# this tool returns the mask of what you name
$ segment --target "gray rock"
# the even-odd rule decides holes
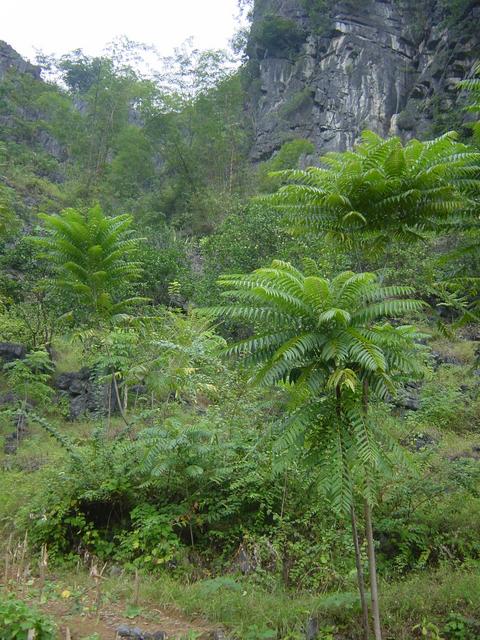
[[[87,394],[74,396],[70,400],[70,406],[69,419],[72,421],[76,420],[87,412]]]
[[[438,366],[444,364],[462,365],[462,361],[455,354],[447,353],[441,353],[436,351],[432,351],[432,355],[436,365]]]
[[[40,67],[33,65],[25,60],[9,45],[0,39],[0,81],[4,79],[5,75],[12,70],[21,73],[27,73],[38,79],[40,78]]]
[[[86,366],[78,371],[62,373],[55,378],[55,388],[59,390],[61,394],[68,398],[70,407],[69,418],[72,422],[88,412],[106,412],[109,406],[114,413],[118,405],[112,389],[110,401],[108,397],[108,385],[99,384],[90,370]]]
[[[126,638],[130,639],[143,640],[143,633],[140,628],[136,627],[130,627],[126,625],[121,625],[116,630],[118,638]]]
[[[429,434],[419,434],[414,437],[413,444],[416,451],[420,451],[433,446],[437,445],[437,440]]]
[[[117,640],[124,638],[131,640],[166,640],[167,636],[166,632],[162,631],[150,632],[144,632],[138,627],[130,627],[126,625],[122,625],[117,628]]]
[[[473,28],[475,7],[470,7],[457,25],[446,26],[445,3],[437,0],[428,3],[400,2],[396,0],[372,0],[368,2],[332,2],[330,11],[326,10],[323,16],[309,14],[305,0],[255,0],[252,29],[248,50],[252,80],[250,84],[250,109],[256,125],[252,156],[255,161],[267,159],[287,140],[293,138],[307,138],[314,143],[319,153],[349,148],[365,128],[371,129],[382,135],[396,134],[406,139],[427,135],[435,119],[445,114],[450,118],[456,115],[460,124],[464,116],[461,107],[464,99],[455,84],[469,73],[480,52],[480,30]],[[259,34],[271,15],[276,15],[292,22],[292,33],[302,34],[303,41],[295,47],[264,47],[259,40]]]
[[[403,400],[400,406],[401,406],[406,409],[412,411],[418,411],[420,408],[420,401],[418,397],[418,396],[411,395],[407,395]]]
[[[75,378],[76,372],[66,372],[57,376],[55,380],[55,387],[60,390],[68,390]]]
[[[87,390],[88,382],[85,381],[80,378],[75,378],[77,379],[73,379],[68,389],[69,393],[72,395],[79,395],[83,393]]]
[[[26,356],[26,348],[23,344],[4,342],[0,342],[0,359],[6,362],[11,362],[15,360],[22,359]]]
[[[18,446],[18,441],[16,433],[11,433],[5,437],[4,446],[4,453],[9,455],[13,455],[16,453]]]
[[[15,403],[18,399],[16,395],[12,392],[10,391],[6,393],[1,395],[0,396],[0,406],[3,406]]]
[[[117,577],[122,575],[123,574],[123,570],[121,566],[119,565],[112,565],[109,570],[109,575],[112,577]]]
[[[315,616],[311,616],[307,622],[305,633],[305,640],[317,640],[320,628],[319,619]]]
[[[420,400],[419,389],[419,385],[415,383],[407,384],[405,388],[399,392],[398,396],[394,400],[394,405],[400,408],[411,411],[418,411],[421,405]]]

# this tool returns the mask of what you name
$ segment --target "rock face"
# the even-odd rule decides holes
[[[460,98],[455,84],[470,73],[475,60],[480,57],[480,0],[465,1],[454,17],[446,14],[444,0],[358,0],[347,2],[328,0],[256,0],[248,49],[250,75],[250,108],[256,128],[251,158],[256,161],[268,158],[285,140],[302,137],[312,141],[320,153],[349,148],[364,128],[369,128],[382,135],[397,134],[405,138],[426,136],[434,132],[434,123],[444,130],[461,125],[464,114],[454,106]]]
[[[106,414],[109,410],[113,413],[118,412],[118,403],[115,392],[108,383],[99,383],[96,379],[94,373],[85,367],[77,371],[69,372],[65,372],[58,375],[55,380],[55,388],[68,400],[69,412],[69,420],[73,421],[79,419],[82,415],[95,413]]]
[[[40,67],[33,65],[24,59],[8,44],[0,39],[0,80],[1,82],[9,71],[15,71],[19,73],[27,73],[40,80]]]
[[[95,383],[88,368],[84,368],[79,371],[62,373],[55,379],[55,387],[68,399],[69,405],[69,418],[72,422],[87,413],[100,411],[103,407],[103,400],[101,391]]]

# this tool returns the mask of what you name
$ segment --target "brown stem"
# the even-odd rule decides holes
[[[139,595],[140,581],[139,572],[138,568],[135,568],[135,572],[134,591],[134,598],[133,602],[135,607],[138,607],[139,601]]]
[[[362,612],[363,636],[364,640],[369,640],[369,619],[368,606],[365,589],[364,575],[361,561],[361,557],[357,525],[355,509],[353,503],[352,503],[350,515],[351,515],[351,523],[355,552],[355,557],[357,576]]]
[[[365,520],[369,569],[370,578],[371,600],[374,628],[375,640],[382,640],[378,591],[376,563],[373,534],[372,519],[372,512],[370,504],[365,500]]]
[[[113,372],[112,377],[113,383],[117,402],[121,416],[127,426],[130,427],[130,423],[128,421],[126,417],[123,409],[123,405],[120,396],[118,386],[115,375]]]
[[[368,608],[365,590],[365,584],[363,570],[361,563],[361,558],[355,510],[353,502],[353,494],[352,497],[352,502],[350,510],[352,535],[354,543],[356,568],[358,585],[362,611],[362,616],[363,636],[364,640],[368,640],[369,636],[369,625]],[[337,385],[335,390],[336,394],[336,415],[340,420],[341,414],[341,389],[340,385]],[[350,477],[350,482],[352,485],[352,481]]]

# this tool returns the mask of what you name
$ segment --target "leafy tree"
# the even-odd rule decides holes
[[[125,179],[127,195],[132,188],[132,181],[138,182],[137,174],[138,163],[148,170],[151,157],[145,160],[145,155],[148,151],[148,141],[144,140],[141,131],[130,123],[132,119],[141,121],[143,113],[149,113],[158,92],[151,81],[142,79],[132,66],[124,63],[121,51],[107,56],[90,58],[79,49],[70,54],[63,56],[55,64],[72,97],[82,105],[82,120],[78,135],[70,136],[70,147],[79,165],[80,195],[88,200],[101,194],[107,178],[111,156],[118,160],[113,168],[113,188],[118,187],[117,175],[121,172]],[[124,154],[132,150],[134,137],[139,145],[134,154],[134,165],[133,178],[124,171]]]
[[[247,51],[250,56],[261,58],[266,56],[273,57],[293,57],[299,50],[305,39],[305,34],[301,27],[293,20],[278,15],[268,14],[255,23],[251,31]]]
[[[0,625],[2,629],[2,638],[5,640],[16,640],[33,636],[39,640],[54,640],[57,634],[57,627],[53,621],[31,605],[31,603],[27,603],[8,594],[3,594],[0,598]]]
[[[130,289],[138,281],[142,271],[141,263],[138,259],[139,241],[131,228],[132,218],[126,214],[113,217],[106,217],[100,207],[95,205],[84,216],[79,210],[67,209],[60,216],[40,214],[49,235],[36,239],[44,250],[44,257],[53,264],[55,271],[53,283],[56,288],[70,296],[70,303],[74,310],[107,318],[126,311],[132,305],[146,301],[142,298],[129,296]]]
[[[397,136],[386,140],[367,130],[354,151],[328,153],[320,159],[322,167],[311,167],[303,171],[286,171],[279,174],[288,182],[275,194],[266,197],[266,202],[283,210],[290,225],[298,232],[327,235],[343,241],[358,242],[364,241],[370,248],[373,241],[380,244],[394,240],[408,240],[422,238],[427,231],[438,231],[461,219],[465,224],[472,223],[478,210],[478,203],[475,199],[480,193],[480,153],[457,141],[457,134],[450,132],[432,141],[422,142],[413,139],[404,145]]]
[[[244,356],[244,361],[260,366],[254,381],[264,384],[289,383],[294,387],[300,405],[293,415],[293,428],[287,437],[290,445],[301,437],[322,469],[322,481],[336,511],[351,513],[365,628],[367,636],[367,613],[356,528],[353,494],[355,475],[362,479],[360,490],[365,498],[366,533],[368,544],[372,602],[376,638],[381,638],[371,514],[374,497],[374,478],[388,459],[388,455],[382,454],[382,442],[386,444],[385,437],[367,416],[369,396],[384,400],[394,388],[399,375],[418,375],[422,372],[415,355],[418,333],[412,326],[392,325],[383,319],[420,311],[423,302],[407,297],[414,293],[410,287],[382,286],[374,274],[345,272],[330,281],[320,276],[312,263],[307,277],[288,263],[274,261],[270,268],[259,269],[248,275],[228,275],[220,278],[220,284],[227,287],[226,296],[232,300],[229,305],[212,308],[209,312],[217,316],[254,323],[256,330],[253,336],[235,343],[226,350],[227,355]]]
[[[190,88],[176,87],[169,96],[163,112],[152,118],[146,127],[152,140],[156,140],[164,162],[161,168],[161,178],[162,187],[159,197],[162,208],[169,219],[179,220],[184,228],[188,228],[195,234],[210,233],[214,224],[225,216],[237,203],[238,198],[248,187],[248,171],[247,160],[250,129],[244,110],[244,95],[240,76],[232,73],[222,78],[218,85],[201,90],[190,96]],[[202,82],[205,71],[197,68],[198,82]],[[215,67],[208,72],[216,75]]]
[[[119,134],[115,142],[116,154],[109,167],[109,181],[115,201],[124,201],[128,198],[133,198],[150,185],[154,177],[153,156],[151,144],[140,127],[131,125],[124,128]]]

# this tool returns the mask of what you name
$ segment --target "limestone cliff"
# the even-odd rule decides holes
[[[27,73],[31,75],[36,79],[40,79],[40,67],[33,65],[24,59],[8,44],[0,39],[0,82],[4,80],[6,74],[12,71],[20,73]]]
[[[258,160],[268,158],[285,140],[298,137],[311,139],[320,153],[330,150],[342,150],[350,146],[363,129],[369,128],[383,135],[398,134],[406,137],[431,135],[451,126],[461,126],[463,112],[455,106],[460,97],[455,83],[470,73],[474,61],[480,58],[480,0],[455,2],[456,14],[452,14],[445,0],[361,0],[338,2],[330,0],[255,0],[248,48],[250,80],[250,107],[255,124],[255,139],[251,158]]]

